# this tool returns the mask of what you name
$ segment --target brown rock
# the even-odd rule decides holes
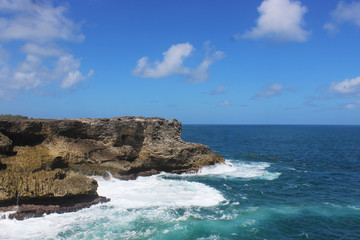
[[[89,175],[104,175],[108,170],[116,177],[122,177],[126,175],[134,175],[152,170],[159,171],[184,171],[225,161],[222,157],[215,154],[206,146],[200,144],[188,143],[181,140],[181,123],[176,120],[167,120],[159,118],[121,117],[122,118],[100,119],[47,120],[22,120],[12,121],[0,120],[0,131],[9,137],[13,141],[14,149],[17,154],[2,160],[3,163],[16,168],[23,167],[30,169],[51,169],[62,168],[71,169]]]
[[[94,179],[90,179],[82,175],[76,174],[72,172],[65,172],[62,170],[58,169],[53,171],[46,171],[42,170],[34,173],[25,171],[24,172],[6,171],[0,174],[0,200],[1,198],[0,206],[12,204],[48,202],[61,198],[67,199],[76,198],[79,196],[97,196],[96,189],[97,191],[97,183]]]
[[[43,216],[44,214],[57,213],[61,213],[72,212],[80,210],[84,208],[88,208],[95,204],[104,203],[110,201],[110,199],[103,197],[94,196],[92,197],[84,198],[75,202],[73,201],[66,202],[62,201],[61,205],[45,205],[23,204],[23,205],[0,208],[0,210],[9,211],[15,209],[17,212],[9,214],[8,218],[12,219],[23,220],[26,218],[39,217]]]
[[[0,154],[3,154],[9,152],[11,150],[12,142],[9,138],[0,132]]]
[[[121,118],[101,119],[38,120],[0,120],[0,205],[11,205],[17,202],[24,203],[35,203],[39,204],[47,200],[54,201],[59,198],[70,199],[87,196],[97,196],[96,191],[97,185],[95,180],[87,178],[83,175],[106,175],[110,171],[114,177],[126,179],[135,178],[140,175],[151,175],[163,171],[179,173],[190,170],[195,171],[204,166],[224,162],[223,158],[215,154],[207,146],[181,141],[181,123],[176,120],[166,120],[161,118],[119,117]]]

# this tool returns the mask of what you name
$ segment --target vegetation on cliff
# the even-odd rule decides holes
[[[24,119],[28,119],[28,117],[26,116],[18,115],[4,114],[0,114],[0,120],[15,120]]]

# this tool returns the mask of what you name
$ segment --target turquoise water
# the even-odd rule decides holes
[[[360,239],[360,126],[304,126],[184,125],[182,137],[185,141],[202,143],[208,145],[220,155],[226,158],[226,164],[202,169],[199,173],[178,175],[166,174],[139,178],[135,181],[105,180],[97,177],[100,194],[110,197],[113,201],[74,213],[60,214],[51,214],[42,218],[22,220],[0,220],[0,239],[235,239]]]

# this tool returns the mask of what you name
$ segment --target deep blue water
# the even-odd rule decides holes
[[[182,134],[182,138],[186,141],[203,143],[209,146],[220,155],[235,162],[240,161],[253,162],[265,162],[271,164],[267,171],[282,173],[278,178],[270,181],[263,179],[256,179],[252,180],[240,178],[222,179],[221,182],[208,179],[204,179],[205,183],[211,182],[211,186],[217,188],[225,183],[230,189],[221,188],[221,192],[231,201],[236,201],[240,203],[238,210],[256,207],[254,215],[246,213],[248,218],[256,222],[249,228],[238,228],[235,236],[219,233],[225,239],[360,239],[360,126],[294,126],[240,125],[184,125]],[[246,199],[238,198],[239,194],[246,195]]]
[[[162,174],[155,176],[139,178],[133,181],[107,180],[97,178],[100,194],[111,198],[111,202],[73,213],[48,215],[42,218],[21,221],[0,219],[0,239],[151,239],[155,240],[208,239],[332,239],[360,239],[360,126],[281,126],[247,125],[183,125],[182,140],[200,143],[210,146],[213,151],[227,159],[226,164],[203,169],[200,173],[182,175]]]

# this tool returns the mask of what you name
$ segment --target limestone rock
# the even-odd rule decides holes
[[[0,197],[1,201],[0,206],[9,203],[14,203],[18,204],[27,203],[32,203],[36,198],[36,203],[54,201],[57,199],[62,198],[67,199],[76,198],[80,196],[97,196],[96,189],[97,191],[97,182],[93,179],[88,178],[82,175],[76,174],[72,172],[65,172],[62,170],[58,169],[53,171],[46,171],[42,170],[37,172],[30,172],[26,171],[22,172],[10,171],[3,171],[0,175]]]
[[[198,169],[205,166],[223,162],[223,158],[212,152],[209,147],[199,144],[184,142],[181,138],[181,123],[176,120],[167,120],[160,118],[121,117],[106,119],[80,119],[46,120],[39,119],[29,120],[0,120],[0,203],[30,202],[35,201],[40,202],[45,199],[72,198],[79,196],[95,196],[97,185],[95,180],[89,179],[83,175],[106,175],[108,171],[115,177],[128,179],[143,175],[149,175],[164,171],[178,173]]]
[[[45,170],[59,168],[66,168],[89,175],[104,175],[108,170],[116,177],[123,177],[140,174],[149,171],[156,171],[179,172],[197,169],[203,166],[210,165],[225,161],[222,157],[212,153],[209,147],[200,144],[188,143],[181,140],[181,123],[176,120],[167,120],[160,118],[120,117],[121,118],[99,119],[40,120],[16,120],[12,121],[0,120],[0,131],[11,139],[16,155],[2,159],[3,163],[16,168],[23,167],[34,169],[41,168]]]

